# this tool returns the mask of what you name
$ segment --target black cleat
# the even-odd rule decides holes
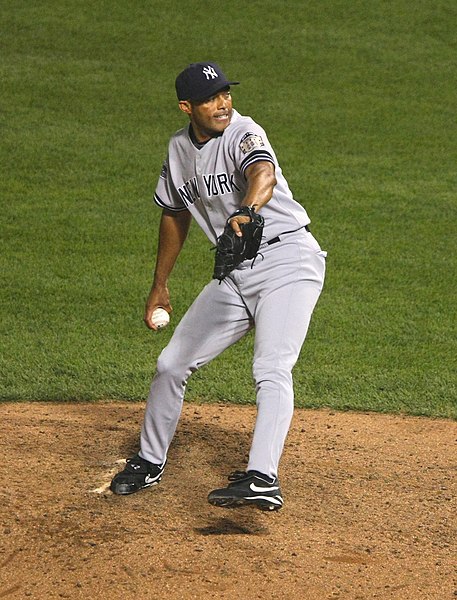
[[[156,465],[142,458],[138,454],[128,460],[125,469],[117,474],[111,481],[110,489],[114,493],[120,495],[125,495],[130,494],[151,486],[156,485],[160,482],[164,469],[165,465]]]
[[[241,472],[236,470],[228,479],[232,482],[225,488],[213,490],[208,497],[208,502],[215,506],[227,508],[231,508],[249,505],[254,506],[262,510],[269,511],[279,510],[284,504],[277,478],[271,478],[259,472],[255,471]]]

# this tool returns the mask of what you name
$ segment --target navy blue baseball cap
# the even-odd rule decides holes
[[[196,101],[203,100],[212,96],[226,87],[239,84],[239,82],[228,80],[218,65],[213,62],[200,62],[191,64],[178,75],[175,82],[177,96],[179,101],[188,100]]]

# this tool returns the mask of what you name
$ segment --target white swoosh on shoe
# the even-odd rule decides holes
[[[246,497],[247,500],[255,500],[253,501],[263,500],[270,503],[278,506],[282,506],[283,505],[283,501],[282,497],[278,495],[273,497],[271,496],[261,496],[258,495],[250,497]]]
[[[272,487],[258,487],[255,483],[251,483],[249,487],[253,492],[262,493],[278,491],[279,487],[276,486]]]

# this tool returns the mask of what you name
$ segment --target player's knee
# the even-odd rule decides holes
[[[192,371],[191,367],[183,362],[182,356],[174,356],[165,350],[160,355],[157,361],[156,368],[156,373],[158,376],[180,381],[185,381]]]
[[[263,386],[291,388],[292,384],[292,376],[291,369],[283,366],[273,365],[262,363],[255,363],[253,367],[253,375],[257,388]]]

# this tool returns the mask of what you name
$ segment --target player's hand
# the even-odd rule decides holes
[[[147,300],[143,319],[146,326],[152,330],[157,330],[157,329],[152,320],[152,315],[155,309],[159,307],[164,308],[169,313],[173,311],[169,298],[169,292],[167,286],[161,287],[153,287],[150,292]]]
[[[248,223],[251,221],[250,217],[246,216],[237,216],[230,219],[230,224],[236,235],[240,237],[242,236],[242,232],[239,224]]]

